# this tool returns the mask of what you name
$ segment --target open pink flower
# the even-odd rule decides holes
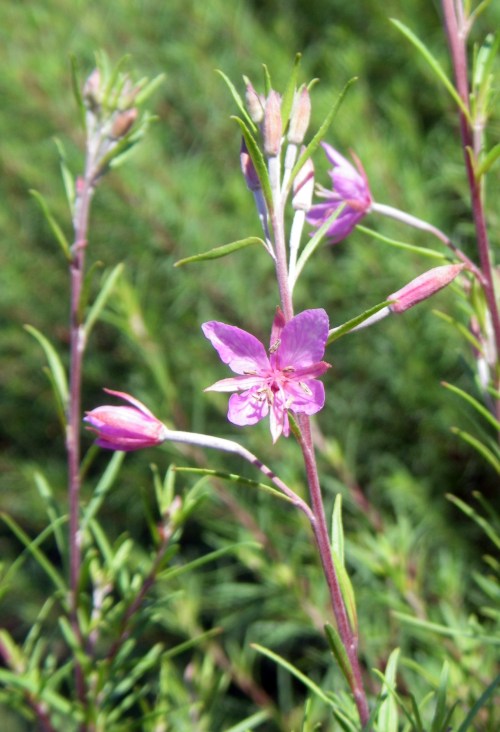
[[[312,415],[324,406],[325,396],[323,384],[317,380],[330,366],[322,360],[329,331],[328,315],[321,308],[303,311],[285,324],[284,315],[278,307],[273,324],[268,355],[263,344],[251,334],[239,328],[215,321],[206,322],[202,327],[204,333],[217,351],[220,357],[238,376],[221,380],[206,389],[206,391],[239,392],[230,396],[228,408],[228,420],[239,426],[253,425],[269,414],[271,432],[274,443],[282,433],[288,437],[290,430],[287,410]]]
[[[330,218],[340,206],[344,205],[343,209],[328,229],[325,235],[332,244],[338,242],[347,237],[359,222],[369,211],[372,204],[372,198],[366,176],[359,163],[360,171],[356,170],[353,165],[332,147],[326,143],[322,143],[327,157],[333,167],[329,172],[333,185],[333,190],[329,190],[323,187],[318,187],[318,195],[325,199],[324,203],[315,204],[307,213],[307,222],[318,228]]]
[[[160,444],[166,440],[168,432],[166,427],[155,417],[145,405],[130,395],[121,392],[105,389],[106,393],[119,397],[132,404],[134,406],[100,406],[87,413],[83,420],[89,424],[88,429],[97,434],[96,444],[107,449],[123,451],[132,451]]]

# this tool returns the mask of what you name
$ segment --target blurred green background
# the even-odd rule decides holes
[[[243,73],[262,89],[262,62],[270,68],[275,88],[284,89],[296,52],[302,52],[301,82],[314,78],[312,131],[317,128],[346,82],[357,76],[326,139],[345,153],[352,148],[363,162],[375,198],[430,221],[454,237],[472,258],[475,254],[456,118],[451,101],[411,46],[388,21],[395,16],[423,38],[447,70],[449,66],[437,2],[426,0],[345,3],[338,0],[134,0],[106,3],[77,0],[1,3],[0,222],[0,381],[0,504],[31,534],[41,530],[46,520],[32,481],[35,469],[43,470],[61,499],[65,491],[64,442],[38,344],[22,328],[28,322],[46,334],[65,360],[68,347],[68,281],[64,262],[30,190],[41,191],[69,237],[71,233],[54,138],[61,140],[75,175],[81,170],[83,139],[71,90],[70,57],[74,56],[83,81],[93,68],[95,52],[103,48],[113,62],[129,53],[134,76],[167,75],[149,106],[159,118],[128,164],[108,176],[95,195],[88,253],[89,263],[99,262],[93,285],[117,262],[125,262],[125,275],[87,350],[83,405],[87,410],[102,402],[102,386],[132,393],[177,427],[234,436],[225,418],[226,397],[203,394],[203,388],[225,375],[213,350],[201,335],[200,323],[213,318],[239,325],[266,339],[278,298],[270,259],[249,249],[219,262],[174,269],[175,260],[259,232],[257,217],[239,170],[239,138],[232,99],[216,69],[222,69],[243,92]],[[476,453],[450,432],[451,425],[473,430],[473,415],[439,384],[444,379],[476,393],[472,361],[459,334],[432,314],[433,306],[466,323],[459,295],[450,289],[430,302],[335,343],[326,356],[333,366],[326,378],[329,397],[317,423],[330,441],[320,459],[328,505],[337,489],[345,495],[349,559],[359,600],[367,664],[380,664],[394,644],[442,659],[448,649],[435,649],[435,638],[419,639],[389,616],[389,609],[421,610],[424,616],[463,622],[484,601],[471,579],[489,548],[480,531],[444,498],[450,492],[468,500],[476,490],[493,499],[498,479]],[[309,265],[297,290],[296,308],[325,307],[334,326],[378,302],[433,264],[430,260],[396,250],[358,231],[338,246],[323,249]],[[193,593],[205,598],[198,611],[205,625],[222,624],[233,644],[271,641],[282,609],[275,601],[262,602],[255,588],[266,587],[266,575],[225,565],[193,583]],[[231,487],[231,499],[208,498],[185,536],[187,556],[253,532],[226,517],[237,512],[232,500],[255,518],[272,539],[286,558],[301,526],[287,511]],[[163,472],[171,460],[182,460],[174,448],[131,455],[104,512],[111,533],[141,536],[142,520],[137,504],[148,499],[149,462],[155,461]],[[283,439],[272,449],[266,424],[239,432],[237,437],[292,483],[304,480],[294,446]],[[27,573],[24,581],[0,608],[2,624],[23,634],[44,591],[42,580]],[[371,216],[366,224],[391,237],[424,246],[436,243],[395,223]],[[283,641],[280,652],[315,657],[325,646],[315,635],[307,652],[292,646],[309,633],[304,617]],[[478,39],[500,25],[500,5],[493,3],[474,28]],[[247,703],[229,692],[222,722],[236,721]],[[492,196],[489,217],[492,242],[498,247],[499,215]],[[20,549],[5,531],[0,546],[6,562]],[[83,493],[87,498],[106,457],[93,466]],[[217,597],[217,571],[222,585],[234,579],[233,596]],[[315,563],[314,554],[302,547],[290,561]],[[318,179],[327,185],[326,164],[319,153],[315,160]],[[368,499],[372,513],[361,510],[354,497],[358,488]],[[207,465],[228,467],[228,461],[210,454]],[[500,134],[498,114],[491,124],[491,140]],[[252,590],[246,603],[239,597],[245,582]]]

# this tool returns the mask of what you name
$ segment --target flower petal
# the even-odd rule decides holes
[[[246,392],[234,394],[230,397],[228,407],[228,420],[239,426],[251,425],[255,424],[268,415],[269,408],[268,401],[255,389]]]
[[[257,387],[261,387],[265,382],[261,376],[256,376],[250,375],[248,376],[241,376],[231,377],[217,381],[212,385],[204,389],[204,391],[208,391],[227,392],[247,390]]]
[[[285,326],[281,334],[281,343],[276,354],[279,359],[279,366],[283,369],[291,366],[297,369],[307,368],[316,362],[321,361],[324,354],[329,328],[328,314],[322,309],[310,309],[300,313],[289,321]]]
[[[227,364],[236,373],[240,374],[259,373],[269,368],[269,361],[263,344],[251,334],[239,328],[215,321],[210,321],[202,325],[203,333],[216,349],[222,361]]]
[[[286,384],[287,405],[294,412],[310,415],[314,414],[323,408],[325,401],[325,393],[324,386],[322,382],[311,379],[307,381],[292,381]]]

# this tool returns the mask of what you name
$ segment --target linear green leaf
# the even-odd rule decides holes
[[[354,680],[353,672],[346,650],[338,632],[333,626],[327,623],[324,627],[327,639],[331,650],[350,688],[352,688]]]
[[[367,310],[343,324],[330,333],[327,341],[327,345],[330,344],[339,338],[348,333],[361,324],[370,317],[389,305],[392,302],[388,300],[378,304]]]
[[[500,538],[489,522],[469,505],[452,494],[447,494],[446,497],[466,515],[481,527],[484,532],[500,551]]]
[[[451,431],[459,436],[470,445],[489,462],[496,472],[500,474],[500,461],[496,456],[493,451],[477,438],[465,431],[454,427]]]
[[[49,369],[52,375],[56,391],[56,396],[65,410],[68,399],[68,385],[65,370],[60,358],[55,349],[47,338],[37,329],[30,325],[25,325],[24,328],[28,332],[36,339],[41,346],[45,354],[48,363]]]
[[[259,489],[285,501],[286,502],[292,502],[290,498],[274,488],[266,484],[241,476],[217,470],[211,469],[184,467],[175,467],[175,472],[182,472],[217,477],[226,480],[239,483],[243,485],[253,487]]]
[[[361,225],[357,225],[356,230],[394,247],[418,254],[428,258],[439,259],[443,261],[447,261],[445,255],[437,250],[421,247],[404,242],[395,240],[367,227]]]
[[[190,256],[177,261],[174,265],[175,267],[179,267],[189,263],[212,260],[224,257],[234,252],[247,247],[251,245],[258,244],[265,246],[263,240],[254,236],[243,239],[234,241],[230,243],[214,248],[206,252]]]
[[[250,117],[246,109],[242,99],[236,88],[232,82],[229,78],[225,73],[218,69],[215,72],[219,74],[226,84],[237,106],[244,118],[246,123],[252,132],[256,132],[257,128],[255,124]]]
[[[295,57],[294,64],[284,93],[282,98],[281,109],[283,128],[285,131],[289,121],[291,112],[297,83],[298,71],[301,59],[301,54],[297,53]]]
[[[89,311],[84,324],[84,330],[86,338],[88,338],[96,321],[97,321],[108,300],[112,293],[117,281],[124,269],[123,263],[116,265],[106,278],[94,302]]]
[[[274,209],[273,197],[270,183],[268,171],[264,157],[260,148],[252,133],[243,120],[233,115],[232,119],[239,125],[243,135],[248,152],[252,160],[256,172],[262,187],[262,191],[268,208],[269,215],[272,216]]]
[[[467,118],[470,121],[469,111],[450,80],[444,71],[439,62],[425,45],[406,25],[391,17],[390,21],[415,47],[421,54],[430,66],[438,78],[450,94],[461,111]]]
[[[478,411],[496,430],[500,430],[500,422],[490,413],[488,409],[472,396],[463,390],[447,382],[442,382],[443,386],[452,392],[460,396]]]
[[[496,688],[500,683],[500,674],[498,674],[491,684],[487,688],[471,709],[463,722],[458,729],[457,732],[467,732],[474,718],[492,696]]]
[[[51,213],[45,200],[41,194],[34,189],[30,189],[30,193],[38,203],[47,222],[51,230],[62,250],[66,259],[71,262],[71,257],[70,246],[59,224]]]
[[[498,143],[488,152],[482,161],[477,167],[475,171],[476,179],[480,179],[484,174],[488,172],[500,156],[500,143]]]

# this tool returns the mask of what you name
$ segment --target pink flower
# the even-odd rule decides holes
[[[436,267],[420,275],[402,288],[388,297],[387,299],[392,301],[388,308],[395,313],[401,313],[409,309],[420,302],[428,298],[449,284],[464,268],[464,264],[454,264]]]
[[[274,443],[282,433],[288,437],[290,430],[287,410],[311,415],[317,412],[324,406],[325,396],[323,383],[315,380],[329,368],[329,364],[321,360],[324,354],[329,329],[328,316],[322,308],[303,311],[286,323],[282,312],[278,307],[271,332],[269,355],[262,343],[249,333],[239,328],[215,321],[202,324],[203,332],[217,351],[220,357],[238,376],[221,380],[206,389],[206,391],[239,392],[230,396],[228,408],[228,420],[239,426],[252,425],[270,414],[270,427]]]
[[[83,420],[88,423],[88,429],[96,433],[97,437],[96,444],[107,449],[123,451],[132,451],[161,444],[167,439],[168,430],[150,411],[146,406],[133,397],[125,393],[105,389],[106,393],[119,397],[132,404],[134,406],[100,406],[87,413]]]
[[[370,210],[372,199],[366,176],[359,163],[360,173],[345,158],[332,147],[326,143],[322,143],[327,157],[333,167],[329,173],[332,179],[333,187],[332,192],[320,186],[319,195],[327,202],[313,205],[307,215],[307,222],[318,228],[328,220],[343,203],[344,208],[328,229],[325,235],[332,244],[340,241],[349,235],[354,228]]]

